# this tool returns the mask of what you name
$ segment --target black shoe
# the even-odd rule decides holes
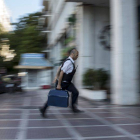
[[[40,111],[42,117],[45,118],[46,118],[45,111],[41,108],[39,108],[39,112]]]
[[[72,108],[73,113],[80,113],[85,112],[76,108]]]

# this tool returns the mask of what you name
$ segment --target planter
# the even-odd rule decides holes
[[[85,89],[81,89],[80,92],[79,96],[80,95],[82,97],[87,98],[85,99],[96,100],[102,100],[106,99],[106,90],[91,90]]]

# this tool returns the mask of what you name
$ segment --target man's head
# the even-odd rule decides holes
[[[76,60],[78,57],[79,53],[76,49],[72,49],[70,53],[70,57],[74,60]]]

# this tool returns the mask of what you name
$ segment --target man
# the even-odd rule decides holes
[[[81,112],[76,106],[79,93],[78,91],[72,82],[71,82],[74,75],[76,71],[76,69],[74,63],[74,59],[75,61],[78,57],[78,53],[79,54],[77,50],[76,49],[72,49],[70,53],[70,55],[63,63],[59,68],[56,76],[54,80],[55,83],[56,81],[56,88],[58,89],[67,90],[71,92],[72,92],[72,107],[71,107],[73,112],[75,113],[79,113]],[[40,111],[43,117],[45,117],[45,112],[48,107],[47,102],[46,102],[44,106],[41,109],[40,107]]]

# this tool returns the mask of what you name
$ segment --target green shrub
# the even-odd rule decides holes
[[[86,86],[93,86],[94,89],[105,89],[108,81],[109,80],[109,76],[108,72],[102,69],[95,69],[97,70],[93,69],[88,69],[83,75],[83,85]]]
[[[84,86],[93,86],[95,82],[95,73],[93,69],[88,69],[83,75],[83,82]]]
[[[67,45],[75,39],[72,37],[70,37],[65,40],[65,45]]]

